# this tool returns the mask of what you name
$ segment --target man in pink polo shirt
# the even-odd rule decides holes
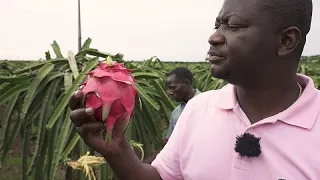
[[[103,155],[119,178],[125,180],[273,180],[320,180],[320,92],[315,88],[312,80],[307,76],[296,74],[297,68],[310,27],[312,14],[312,0],[225,0],[215,23],[215,31],[209,39],[210,48],[208,58],[211,64],[210,68],[213,76],[228,81],[230,84],[219,90],[213,90],[200,94],[189,101],[181,115],[167,144],[151,165],[141,163],[130,147],[126,138],[122,136],[124,125],[121,120],[117,125],[110,145],[106,145],[100,132],[105,128],[102,122],[91,122],[94,109],[83,109],[78,107],[82,94],[79,89],[70,100],[70,106],[73,110],[71,118],[83,140],[91,147]]]

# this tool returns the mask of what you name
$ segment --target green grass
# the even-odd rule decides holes
[[[20,155],[14,155],[8,157],[6,162],[4,166],[0,168],[0,179],[3,180],[20,180],[21,178],[22,170],[21,172],[22,165],[21,167],[22,162],[21,157]],[[65,171],[64,167],[63,169],[58,169],[57,171],[57,175],[55,179],[56,180],[64,180]],[[29,158],[28,161],[28,165],[30,164],[31,158]],[[28,179],[32,179],[31,177]]]
[[[0,180],[21,180],[22,170],[22,140],[20,136],[15,140],[15,141],[3,165],[1,166],[0,171]],[[64,180],[65,172],[65,167],[61,168],[57,168],[57,175],[55,179],[56,180]],[[30,139],[29,143],[29,152],[32,152],[30,150],[34,148],[35,141]],[[28,166],[30,165],[32,158],[32,154],[30,153],[28,158],[27,161]],[[28,179],[32,180],[31,175]]]
[[[20,172],[21,166],[20,168],[21,162],[21,158],[17,156],[14,157],[10,156],[9,158],[8,156],[7,162],[5,166],[1,167],[0,172],[1,176],[0,174],[1,179],[5,179],[18,180],[21,178],[21,170]]]

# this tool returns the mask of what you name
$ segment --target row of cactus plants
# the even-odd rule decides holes
[[[142,106],[137,104],[133,113],[133,118],[130,122],[128,130],[128,137],[136,149],[139,156],[143,154],[147,156],[151,154],[153,150],[161,148],[163,135],[165,134],[170,114],[176,104],[169,97],[166,92],[165,83],[166,73],[175,67],[182,66],[189,68],[194,74],[195,87],[203,91],[220,88],[226,83],[221,80],[216,79],[211,76],[208,63],[204,62],[195,63],[161,62],[156,56],[142,62],[125,61],[122,54],[111,54],[102,52],[90,47],[91,39],[87,38],[79,52],[75,54],[70,51],[63,57],[59,46],[55,41],[51,44],[54,54],[46,51],[44,60],[29,62],[0,61],[0,104],[4,109],[0,115],[0,147],[0,165],[5,167],[9,152],[18,136],[22,139],[21,145],[22,151],[22,170],[21,179],[46,179],[50,180],[55,179],[58,167],[67,167],[67,160],[76,159],[90,150],[81,140],[69,118],[71,111],[68,106],[68,101],[71,95],[86,78],[86,74],[94,68],[99,61],[109,56],[119,63],[124,63],[125,67],[133,70],[132,74],[136,80],[135,84],[142,102]],[[310,75],[319,85],[319,56],[303,57],[298,72]],[[113,174],[107,164],[103,164],[95,171],[100,180],[109,180],[114,179]],[[32,136],[36,138],[34,149],[30,149],[30,140]],[[86,178],[80,174],[79,179]],[[75,171],[70,175],[78,173]]]
[[[59,45],[54,41],[52,45],[54,55],[49,52],[45,53],[47,59],[26,63],[20,62],[23,66],[18,66],[10,61],[11,66],[6,62],[0,64],[2,70],[0,74],[0,104],[5,107],[1,117],[0,139],[1,151],[0,161],[1,166],[5,166],[8,154],[15,140],[20,136],[22,140],[21,144],[22,152],[22,170],[21,179],[55,179],[57,168],[65,165],[67,160],[77,158],[89,150],[76,132],[74,127],[69,118],[71,111],[68,106],[68,100],[72,94],[86,78],[86,74],[94,68],[100,60],[104,60],[107,56],[111,56],[117,62],[124,63],[127,68],[132,69],[132,74],[136,81],[135,85],[141,98],[142,106],[137,104],[133,113],[133,117],[128,130],[128,138],[135,144],[141,143],[143,147],[143,152],[146,156],[151,154],[152,150],[161,148],[163,135],[166,129],[171,112],[176,104],[167,96],[165,85],[165,75],[170,69],[165,64],[155,57],[139,63],[131,61],[124,61],[122,54],[109,54],[90,48],[91,38],[85,41],[80,52],[74,54],[70,50],[66,56],[62,55]],[[201,85],[196,84],[201,90],[219,88],[224,82],[213,79],[208,72],[208,65],[205,70],[203,65],[195,65],[193,70],[199,78]],[[99,170],[101,179],[113,179],[113,175],[107,165],[102,165]],[[31,160],[29,150],[31,136],[36,138],[35,147],[31,152]],[[136,152],[141,155],[139,147]]]

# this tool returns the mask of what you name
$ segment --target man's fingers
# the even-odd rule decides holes
[[[82,104],[83,94],[81,90],[78,90],[74,92],[69,101],[69,105],[72,110],[74,110],[81,107]]]
[[[74,110],[71,113],[70,118],[74,124],[78,127],[82,125],[83,123],[88,122],[92,122],[96,121],[94,119],[94,109],[92,108],[82,108]]]
[[[77,127],[77,131],[81,134],[94,133],[98,134],[105,129],[104,123],[100,121],[101,122],[96,121],[95,122],[85,123],[84,122],[81,126]]]

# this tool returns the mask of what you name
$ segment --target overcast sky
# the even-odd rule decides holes
[[[206,55],[209,45],[207,40],[213,31],[215,18],[222,4],[222,0],[89,0],[82,0],[82,31],[83,41],[90,36],[93,41],[91,46],[105,52],[114,53],[120,52],[124,54],[124,58],[128,60],[141,60],[156,56],[165,61],[203,61]],[[0,21],[2,25],[0,29],[0,59],[21,60],[36,60],[45,57],[44,52],[48,50],[52,52],[50,44],[56,39],[62,50],[65,56],[68,50],[77,51],[77,0],[0,0]],[[313,0],[314,4],[314,11],[312,27],[305,49],[304,55],[311,55],[320,54],[320,0]]]

